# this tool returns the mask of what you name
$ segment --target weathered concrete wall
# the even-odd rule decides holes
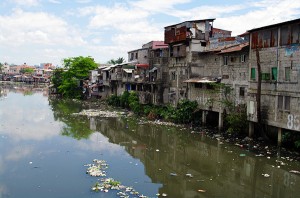
[[[300,48],[299,44],[292,45],[260,49],[259,52],[262,73],[270,73],[272,76],[272,67],[277,69],[277,79],[263,80],[262,83],[262,91],[261,102],[263,110],[263,118],[269,125],[281,128],[289,129],[297,131],[300,131],[300,119],[299,121],[300,113],[300,86],[299,82],[300,78]],[[249,101],[255,101],[255,94],[257,91],[257,73],[255,81],[250,79],[250,90]],[[250,60],[249,73],[251,72],[251,68],[255,68],[257,72],[257,64],[256,53],[255,49],[251,49]],[[256,115],[252,115],[249,120],[256,121]]]

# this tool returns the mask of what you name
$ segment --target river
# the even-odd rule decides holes
[[[148,197],[192,198],[209,197],[277,198],[300,197],[300,175],[289,171],[294,170],[300,170],[300,163],[288,160],[283,156],[258,157],[253,153],[237,146],[208,137],[204,133],[194,132],[181,127],[167,126],[145,123],[135,119],[122,116],[114,118],[78,116],[72,114],[81,112],[85,107],[79,101],[49,100],[47,88],[21,85],[0,85],[0,198],[15,198],[28,197],[32,198],[103,197],[120,197],[119,190],[110,190],[106,192],[95,192],[91,190],[96,182],[102,182],[101,177],[93,177],[86,173],[88,165],[95,159],[104,160],[108,165],[106,172],[107,177],[112,178]],[[136,197],[132,194],[127,193],[129,197]]]

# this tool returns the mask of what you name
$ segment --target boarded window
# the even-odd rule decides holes
[[[255,32],[251,34],[252,36],[252,40],[251,47],[252,49],[256,49],[258,46],[258,32]]]
[[[255,80],[256,78],[256,72],[255,68],[251,68],[251,80]]]
[[[285,70],[285,81],[290,81],[290,77],[291,69],[290,67],[285,67],[284,70],[285,68],[284,72]]]
[[[270,47],[276,47],[278,42],[278,30],[276,29],[272,29],[271,32],[271,36]]]
[[[272,67],[271,70],[271,80],[277,80],[278,71],[277,73],[277,67]]]
[[[284,110],[290,110],[290,96],[285,96],[284,99]]]
[[[263,47],[266,48],[270,47],[271,33],[271,31],[269,30],[265,30],[263,33]]]
[[[299,39],[300,35],[300,24],[295,24],[291,26],[292,38],[292,43],[299,43],[300,37]]]
[[[282,28],[281,26],[281,31],[280,35],[281,33],[280,41],[281,47],[282,45],[286,45],[290,44],[290,26],[283,26]]]
[[[283,96],[278,96],[278,101],[277,108],[281,110],[283,109]]]

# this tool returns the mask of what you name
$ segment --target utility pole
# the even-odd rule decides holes
[[[256,46],[256,52],[257,68],[258,77],[257,86],[257,92],[256,96],[257,108],[257,120],[259,133],[263,132],[262,131],[261,129],[262,125],[261,110],[261,70],[260,59],[259,50]]]

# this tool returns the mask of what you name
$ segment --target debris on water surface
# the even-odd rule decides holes
[[[92,191],[97,192],[108,192],[111,190],[118,191],[117,194],[120,197],[124,198],[137,197],[142,198],[146,198],[148,197],[136,191],[133,187],[121,185],[121,182],[116,180],[112,178],[106,178],[106,173],[104,170],[108,168],[108,165],[105,160],[102,160],[94,159],[93,164],[89,164],[83,165],[88,167],[86,172],[91,176],[100,177],[101,177],[91,188]]]
[[[261,175],[265,177],[270,177],[270,175],[266,173]]]
[[[188,173],[186,175],[187,177],[191,177],[192,179],[193,175],[189,173]]]
[[[200,189],[198,189],[198,192],[206,192],[206,190]]]

